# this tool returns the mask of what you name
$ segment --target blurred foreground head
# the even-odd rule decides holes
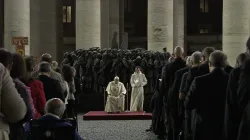
[[[175,57],[183,57],[184,51],[183,47],[178,46],[174,49],[174,53]]]
[[[66,107],[62,100],[58,98],[54,98],[49,100],[48,100],[45,106],[45,113],[47,114],[51,114],[59,117],[60,118],[61,118],[66,108]]]

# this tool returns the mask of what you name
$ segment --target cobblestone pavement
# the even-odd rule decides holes
[[[87,121],[83,121],[81,116],[79,114],[78,118],[79,132],[82,137],[87,140],[155,140],[157,139],[155,135],[150,132],[146,132],[144,131],[150,127],[151,121],[149,120],[113,120]]]

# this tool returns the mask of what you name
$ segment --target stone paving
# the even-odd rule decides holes
[[[90,121],[83,121],[81,115],[78,116],[79,134],[86,140],[155,140],[157,139],[155,135],[153,133],[149,132],[145,132],[145,130],[149,128],[151,121],[149,120],[110,120]]]

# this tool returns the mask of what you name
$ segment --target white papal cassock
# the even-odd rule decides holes
[[[113,81],[109,83],[106,90],[108,94],[107,100],[105,108],[106,113],[107,112],[120,112],[124,111],[125,99],[126,90],[124,84],[120,82],[117,83],[117,84]]]
[[[131,77],[130,81],[132,88],[131,98],[130,107],[130,111],[143,111],[144,95],[144,89],[143,87],[147,84],[147,80],[144,74],[140,73],[142,72],[137,73],[135,72]]]

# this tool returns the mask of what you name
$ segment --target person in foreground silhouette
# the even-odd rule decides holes
[[[46,121],[58,121],[58,123],[55,123],[56,127],[60,127],[71,126],[73,125],[67,122],[59,121],[57,120],[61,120],[62,117],[65,111],[66,107],[66,106],[61,99],[57,98],[53,98],[49,100],[48,100],[45,106],[45,115],[40,118],[39,120],[44,121],[46,123]],[[75,136],[75,140],[83,140],[80,136],[76,130],[75,130],[74,134]],[[26,125],[26,130],[27,132],[30,131],[29,124]],[[44,125],[46,126],[46,124]]]

